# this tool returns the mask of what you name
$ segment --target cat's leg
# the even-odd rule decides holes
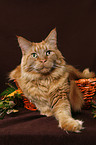
[[[88,68],[86,69],[83,70],[85,71],[81,72],[77,69],[74,67],[70,65],[66,65],[66,71],[69,72],[69,78],[70,80],[74,80],[82,78],[88,78],[95,77],[95,73],[94,72],[90,72]]]
[[[49,110],[44,111],[40,111],[41,116],[42,115],[46,115],[48,117],[52,116],[54,114],[50,111],[52,110],[47,109]]]
[[[53,115],[53,114],[50,107],[46,104],[42,103],[42,105],[35,103],[37,104],[35,104],[38,109],[39,110],[41,115],[46,115],[48,117]]]
[[[79,120],[74,120],[76,119],[72,118],[71,113],[71,109],[70,104],[68,100],[69,99],[64,100],[60,99],[62,100],[58,100],[58,101],[54,106],[52,110],[54,115],[59,122],[59,127],[60,127],[65,130],[67,131],[78,132],[82,129],[84,128],[82,126],[83,122]]]
[[[69,98],[71,106],[74,112],[75,111],[80,111],[84,103],[83,95],[80,90],[78,86],[76,84],[74,80],[71,80],[70,83],[70,91]]]
[[[90,72],[89,69],[90,68],[87,68],[83,70],[83,76],[84,78],[88,78],[95,77],[95,73],[94,72]]]

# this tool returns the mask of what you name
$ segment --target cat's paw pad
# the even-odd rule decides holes
[[[81,131],[80,130],[84,129],[82,126],[83,122],[79,120],[70,119],[66,121],[65,121],[60,124],[59,123],[59,127],[60,127],[66,131],[77,132],[77,133]]]

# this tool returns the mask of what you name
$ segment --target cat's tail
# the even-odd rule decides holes
[[[77,69],[70,65],[66,65],[66,70],[69,74],[69,78],[70,80],[74,80],[84,78],[90,78],[95,77],[95,73],[94,72],[90,72],[88,68],[84,69],[84,70],[85,71],[81,72]]]

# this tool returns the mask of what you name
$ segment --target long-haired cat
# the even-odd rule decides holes
[[[59,123],[59,127],[67,131],[72,131],[77,132],[83,129],[82,124],[83,122],[79,120],[75,120],[71,115],[71,106],[75,112],[76,111],[80,110],[84,102],[83,101],[82,95],[79,89],[76,85],[74,80],[80,78],[84,78],[93,77],[94,73],[91,72],[87,69],[82,72],[80,72],[72,66],[66,64],[62,55],[60,51],[58,50],[57,45],[57,36],[56,29],[53,29],[47,37],[46,39],[39,43],[37,43],[31,42],[20,36],[16,37],[18,38],[19,46],[21,47],[22,53],[22,57],[21,64],[15,69],[11,72],[9,76],[11,80],[16,79],[25,96],[36,105],[37,109],[39,110],[41,114],[48,116],[55,116]]]

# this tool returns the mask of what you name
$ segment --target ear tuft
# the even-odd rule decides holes
[[[57,47],[57,35],[56,28],[54,28],[49,34],[45,40],[45,42],[46,42],[53,46],[53,47]]]
[[[18,40],[19,45],[22,51],[22,54],[26,54],[26,53],[29,49],[29,47],[33,44],[31,42],[20,36],[16,36]]]

